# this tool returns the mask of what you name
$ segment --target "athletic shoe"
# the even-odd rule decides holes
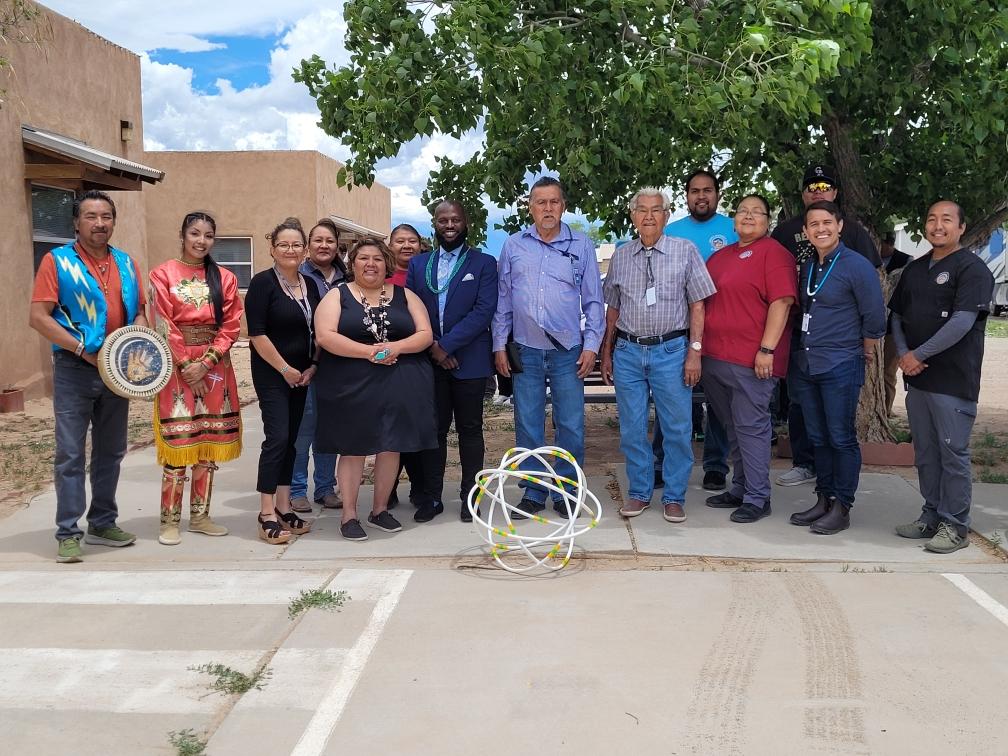
[[[310,513],[314,510],[306,496],[299,496],[291,498],[291,510],[298,513]]]
[[[805,467],[799,466],[795,466],[790,470],[782,474],[776,478],[776,484],[783,486],[795,486],[816,481],[816,476],[815,472]]]
[[[619,510],[619,514],[628,518],[638,516],[648,508],[650,507],[650,503],[631,498],[627,500]]]
[[[917,539],[931,539],[937,534],[938,526],[930,526],[919,520],[915,520],[914,522],[896,526],[895,530],[896,534],[904,538]]]
[[[682,504],[674,502],[665,504],[663,508],[663,518],[667,521],[673,523],[680,523],[686,521],[686,514]]]
[[[368,539],[368,536],[357,519],[352,519],[340,525],[341,534],[344,539],[355,541],[363,541]]]
[[[945,522],[940,523],[934,536],[924,545],[924,549],[934,553],[947,554],[970,546],[968,536],[960,536],[954,526],[952,526]]]
[[[58,550],[56,561],[60,563],[76,563],[82,561],[82,555],[79,536],[73,536],[59,541]]]
[[[511,521],[524,520],[537,513],[545,509],[545,504],[537,501],[529,497],[523,497],[515,509],[518,511],[512,511],[510,515]]]
[[[101,545],[113,547],[121,547],[128,546],[134,543],[136,539],[135,535],[122,530],[118,526],[114,525],[107,528],[95,528],[90,525],[84,538],[85,543],[97,545]]]

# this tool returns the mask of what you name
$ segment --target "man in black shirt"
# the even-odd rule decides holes
[[[777,477],[776,481],[778,485],[792,486],[816,481],[813,444],[808,439],[800,404],[792,399],[788,413],[788,431],[793,463],[792,469]],[[816,164],[810,166],[805,173],[802,185],[802,200],[805,208],[814,202],[823,201],[836,202],[840,184],[833,169],[827,165]],[[790,251],[795,258],[798,267],[815,255],[815,249],[804,233],[804,220],[804,213],[778,224],[771,236]],[[877,268],[881,266],[881,259],[873,241],[864,226],[852,217],[843,217],[840,241],[847,247],[865,257]],[[790,368],[787,383],[788,393],[793,396],[793,380]],[[796,326],[792,331],[793,336],[792,353],[797,345],[799,330]]]
[[[981,259],[958,245],[966,227],[964,213],[957,203],[941,200],[929,208],[925,226],[925,235],[933,250],[907,265],[890,301],[890,325],[907,386],[906,405],[915,448],[915,462],[924,503],[921,515],[914,522],[896,527],[897,535],[908,538],[928,538],[925,549],[938,553],[950,553],[967,546],[972,487],[969,442],[976,416],[984,345],[984,331],[994,284],[993,275]]]

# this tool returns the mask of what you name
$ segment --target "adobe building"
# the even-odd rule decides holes
[[[178,226],[186,212],[199,208],[216,216],[220,241],[214,255],[244,280],[271,264],[265,234],[289,214],[299,216],[308,230],[318,218],[331,215],[349,240],[364,235],[386,235],[390,229],[390,193],[386,187],[338,189],[335,178],[341,164],[316,152],[144,152],[140,58],[49,9],[35,5],[40,14],[29,28],[37,33],[38,43],[0,42],[0,56],[12,64],[0,70],[0,156],[0,223],[6,232],[0,236],[0,260],[5,274],[0,284],[0,388],[22,388],[28,398],[52,394],[51,346],[27,325],[34,272],[43,254],[74,239],[71,207],[76,194],[94,188],[109,192],[119,211],[112,243],[133,255],[142,273],[179,253]]]

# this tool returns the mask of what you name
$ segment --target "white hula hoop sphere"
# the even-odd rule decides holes
[[[583,472],[570,452],[558,447],[548,446],[535,449],[512,448],[504,454],[498,467],[481,470],[476,477],[476,484],[468,495],[467,505],[484,539],[490,545],[490,554],[499,566],[510,572],[523,573],[538,569],[557,571],[566,566],[573,551],[576,537],[596,527],[601,520],[602,510],[599,500],[588,488]],[[569,517],[565,519],[552,520],[539,514],[529,515],[528,520],[548,527],[545,532],[520,534],[512,521],[512,513],[526,514],[505,499],[505,485],[509,480],[533,482],[540,485],[553,495],[561,495]],[[557,473],[554,466],[557,459],[562,459],[572,465],[576,479],[567,478]],[[536,460],[542,471],[521,471],[519,466],[527,459]],[[546,546],[551,547],[543,556],[537,555],[531,550]],[[578,522],[581,516],[589,517],[580,528]],[[509,564],[501,557],[511,557]]]
[[[98,354],[98,365],[100,376],[107,387],[115,394],[130,399],[148,399],[154,396],[167,385],[172,375],[173,361],[167,341],[153,329],[141,326],[125,326],[107,336]]]

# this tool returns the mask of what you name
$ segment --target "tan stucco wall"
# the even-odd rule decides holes
[[[43,9],[45,34],[40,46],[21,44],[0,45],[2,56],[10,60],[14,68],[0,70],[0,88],[6,91],[0,114],[0,223],[0,259],[4,272],[0,307],[0,388],[10,384],[26,388],[30,397],[52,389],[48,346],[27,324],[33,273],[30,214],[30,187],[24,176],[24,154],[20,127],[25,124],[81,140],[94,147],[139,162],[144,162],[139,57],[59,15]],[[147,269],[143,202],[141,192],[112,192],[119,218],[112,243],[135,254],[143,271]],[[132,142],[120,142],[120,119],[134,122]]]
[[[266,234],[288,216],[298,216],[307,232],[319,218],[335,214],[387,234],[390,229],[390,190],[378,183],[369,188],[337,189],[336,175],[341,166],[339,162],[315,151],[257,151],[209,152],[164,151],[146,153],[145,162],[167,172],[164,181],[144,192],[146,207],[150,262],[155,265],[178,254],[180,222],[186,213],[195,210],[207,211],[216,219],[218,236],[252,236],[254,273],[272,265]]]

